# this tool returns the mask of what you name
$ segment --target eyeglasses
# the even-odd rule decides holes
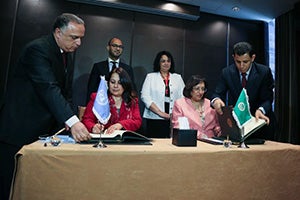
[[[124,46],[123,45],[111,44],[109,45],[113,47],[113,48],[117,48],[124,49]]]
[[[195,91],[198,91],[207,92],[207,88],[203,87],[193,87],[194,92]]]

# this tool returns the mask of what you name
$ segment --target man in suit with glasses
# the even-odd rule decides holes
[[[129,75],[133,84],[133,87],[136,91],[136,87],[134,83],[134,75],[132,67],[128,65],[121,61],[120,56],[122,55],[124,48],[124,47],[122,42],[120,38],[114,37],[109,40],[106,48],[108,52],[109,55],[107,59],[103,61],[95,63],[91,71],[88,82],[87,97],[86,101],[88,102],[90,98],[91,93],[96,92],[97,92],[98,87],[100,82],[100,76],[105,76],[106,81],[108,77],[110,72],[116,67],[122,67]]]

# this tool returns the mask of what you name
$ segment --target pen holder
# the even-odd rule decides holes
[[[181,129],[173,128],[172,143],[173,145],[180,146],[197,146],[197,130],[188,129],[190,130],[185,129]]]
[[[226,148],[231,148],[232,145],[232,141],[228,139],[225,139],[223,142],[223,146]]]
[[[59,146],[61,143],[61,139],[55,136],[52,136],[50,139],[50,144],[53,146]]]

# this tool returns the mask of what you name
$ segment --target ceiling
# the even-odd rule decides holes
[[[293,8],[295,3],[300,2],[300,0],[169,0],[169,2],[179,2],[185,4],[200,6],[200,12],[205,12],[208,13],[220,15],[230,17],[249,20],[259,20],[268,22],[273,19],[285,13]],[[237,12],[235,12],[231,9],[235,6],[237,6],[241,9]],[[200,14],[201,19],[201,13]]]

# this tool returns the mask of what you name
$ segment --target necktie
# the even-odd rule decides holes
[[[66,53],[64,52],[61,54],[63,58],[64,66],[66,67],[67,62]]]
[[[247,81],[246,78],[246,73],[241,73],[242,77],[242,87],[245,88],[246,86]]]
[[[112,65],[112,70],[110,71],[112,71],[117,67],[116,64],[118,62],[112,61],[110,62],[114,65]]]
[[[65,73],[67,73],[67,68],[68,70],[67,65],[67,54],[68,53],[64,52],[60,55],[62,55],[65,69]]]

